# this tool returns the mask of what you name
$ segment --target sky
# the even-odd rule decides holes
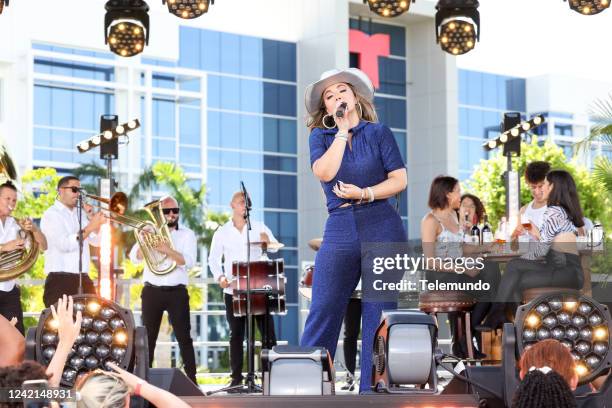
[[[612,38],[612,7],[597,15],[584,16],[570,9],[568,3],[562,0],[480,0],[481,37],[474,50],[457,58],[457,65],[461,68],[525,77],[551,73],[569,74],[582,78],[596,79],[611,83],[612,53],[606,40]]]

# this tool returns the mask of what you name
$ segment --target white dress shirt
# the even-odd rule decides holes
[[[79,273],[79,243],[78,238],[79,228],[77,208],[70,209],[58,200],[43,215],[41,220],[40,229],[46,237],[48,242],[48,247],[45,253],[45,257],[44,270],[46,274],[53,272]],[[95,246],[99,246],[100,239],[97,234],[91,233],[88,237],[84,237],[82,261],[83,259],[82,272],[89,273],[90,255],[89,245]],[[83,230],[89,223],[85,211],[81,214],[82,226]]]
[[[18,234],[21,229],[17,223],[14,218],[9,216],[6,219],[4,223],[0,222],[0,244],[3,244],[18,238]],[[15,279],[11,279],[11,280],[0,282],[0,291],[9,292],[15,287]]]
[[[175,269],[169,273],[163,275],[159,275],[151,272],[145,261],[143,281],[156,286],[176,286],[181,284],[186,286],[188,283],[188,271],[194,266],[197,255],[197,240],[193,231],[186,227],[179,225],[179,229],[171,229],[170,233],[173,245],[175,250],[183,255],[185,261],[185,265],[177,265]],[[139,246],[137,242],[132,248],[129,256],[132,262],[139,264],[144,262],[144,259],[138,260],[137,253]]]
[[[235,261],[246,262],[247,258],[247,224],[240,232],[235,226],[231,219],[216,231],[212,240],[208,261],[210,269],[216,282],[224,274],[230,282],[232,278],[232,263]],[[251,242],[260,242],[260,233],[267,233],[270,242],[278,242],[268,227],[261,222],[253,221],[251,223],[252,228],[249,237]],[[260,259],[262,252],[260,246],[251,246],[250,261],[256,261]],[[233,295],[233,289],[229,285],[223,292]]]

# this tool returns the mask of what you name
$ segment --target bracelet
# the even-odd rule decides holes
[[[340,139],[346,141],[344,142],[348,142],[348,132],[340,132],[340,131],[335,135],[335,139]]]
[[[364,190],[362,187],[361,191],[361,195],[359,201],[358,200],[357,205],[361,205],[364,199],[365,188]]]
[[[141,390],[142,386],[144,383],[144,381],[139,381],[136,385],[134,392],[134,395],[137,396],[141,396]]]
[[[369,203],[373,202],[375,199],[374,193],[372,188],[371,187],[367,187],[368,192],[369,196]]]

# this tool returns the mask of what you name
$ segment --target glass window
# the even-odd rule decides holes
[[[261,82],[257,81],[249,80],[240,80],[240,110],[244,111],[253,112],[262,112],[262,103],[263,99]]]
[[[263,99],[264,113],[288,116],[296,116],[296,87],[292,85],[288,85],[271,83],[263,83]]]
[[[240,115],[240,148],[247,150],[256,150],[260,151],[262,147],[261,139],[262,123],[262,118],[251,115]]]
[[[379,97],[375,97],[375,104],[380,122],[383,123],[392,128],[399,128],[404,129],[407,127],[406,118],[407,114],[406,109],[406,101],[404,100]]]
[[[266,78],[276,79],[290,81],[296,81],[296,68],[295,64],[296,56],[295,44],[265,39],[262,42],[263,64],[263,77]]]
[[[213,75],[208,75],[207,80],[207,103],[209,107],[221,108],[221,77]]]
[[[484,131],[483,115],[483,111],[476,109],[467,109],[468,119],[468,131],[467,136],[476,137],[483,137]]]
[[[484,73],[482,77],[483,81],[482,92],[483,90],[483,106],[491,108],[495,108],[497,104],[497,86],[496,75]]]
[[[51,102],[51,90],[49,87],[39,86],[34,86],[34,124],[39,125],[51,125],[51,111],[52,107]]]
[[[287,340],[291,344],[298,344],[298,307],[290,304],[287,308],[287,314],[284,316],[274,316],[275,322],[275,327],[277,331],[277,335],[279,339]]]
[[[478,72],[468,71],[467,74],[468,81],[467,82],[468,87],[467,90],[467,104],[477,106],[482,106],[482,74]]]
[[[220,72],[221,50],[221,33],[209,30],[200,30],[200,47],[201,51],[200,56],[200,67],[202,70],[209,71]],[[187,49],[186,52],[190,52]]]
[[[255,37],[245,36],[241,36],[240,41],[240,74],[245,76],[262,77],[262,40]]]
[[[200,37],[199,29],[184,26],[180,26],[179,33],[179,66],[189,68],[196,69],[200,68],[200,56],[201,52]]]
[[[175,133],[175,105],[173,101],[158,99],[153,99],[153,134],[157,136],[174,137]]]
[[[221,80],[220,96],[221,104],[221,108],[225,109],[236,110],[240,110],[240,80],[235,78],[222,77]]]
[[[201,141],[200,134],[200,109],[189,108],[185,107],[179,107],[180,121],[180,142],[184,144],[200,145]]]
[[[295,158],[275,156],[269,155],[264,155],[264,169],[267,170],[283,171],[290,172],[297,172],[297,159]]]
[[[207,113],[207,123],[208,133],[207,131],[208,146],[221,147],[221,113],[219,112],[209,110]]]
[[[152,144],[152,148],[153,156],[158,159],[168,159],[175,160],[175,142],[172,140],[160,139],[153,137]]]
[[[459,135],[462,136],[467,136],[469,133],[468,108],[459,107],[459,118],[458,116],[459,123]]]
[[[526,109],[526,98],[525,83],[525,79],[518,78],[514,79],[510,79],[507,81],[508,97],[508,105],[507,110],[510,110],[524,112]]]
[[[289,247],[297,247],[298,218],[296,213],[292,212],[282,212],[266,211],[264,215],[264,222],[271,230],[279,242],[283,243]]]
[[[407,143],[406,132],[394,131],[393,133],[399,148],[404,163],[407,163]]]
[[[405,28],[400,26],[389,25],[377,23],[374,23],[370,20],[354,19],[350,19],[349,26],[350,28],[358,30],[370,35],[377,33],[388,34],[390,37],[390,54],[396,56],[406,56],[405,33]]]
[[[72,98],[72,91],[60,88],[51,88],[51,102],[50,107],[52,112],[51,121],[52,126],[71,128],[72,126],[72,115],[73,111]]]
[[[270,208],[293,209],[297,209],[297,177],[295,176],[268,174],[264,174],[264,186],[265,198],[264,203],[265,207]]]
[[[468,72],[465,70],[458,70],[459,102],[459,104],[468,104]]]
[[[225,73],[240,74],[240,38],[237,34],[221,33],[221,71]]]
[[[100,129],[96,122],[99,122],[99,116],[96,118],[94,94],[89,92],[73,91],[74,111],[74,127],[78,129]]]
[[[201,166],[201,158],[200,156],[201,152],[201,148],[184,147],[180,147],[179,152],[179,161],[181,166],[190,166],[192,171],[195,169],[200,170]]]
[[[406,63],[404,60],[400,60],[385,58],[379,58],[379,70],[380,88],[378,92],[382,93],[402,96],[406,96]]]
[[[240,148],[240,124],[239,115],[231,113],[221,113],[221,133],[220,146],[227,148],[233,148],[235,149]]]

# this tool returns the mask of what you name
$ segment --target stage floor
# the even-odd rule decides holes
[[[434,395],[430,396],[412,395],[399,395],[380,394],[376,395],[346,395],[324,396],[273,396],[251,395],[232,396],[226,395],[203,397],[180,397],[192,407],[197,408],[290,408],[321,408],[325,407],[352,408],[378,407],[393,408],[415,408],[419,407],[438,408],[445,408],[449,407],[458,408],[478,407],[478,401],[471,395]]]

